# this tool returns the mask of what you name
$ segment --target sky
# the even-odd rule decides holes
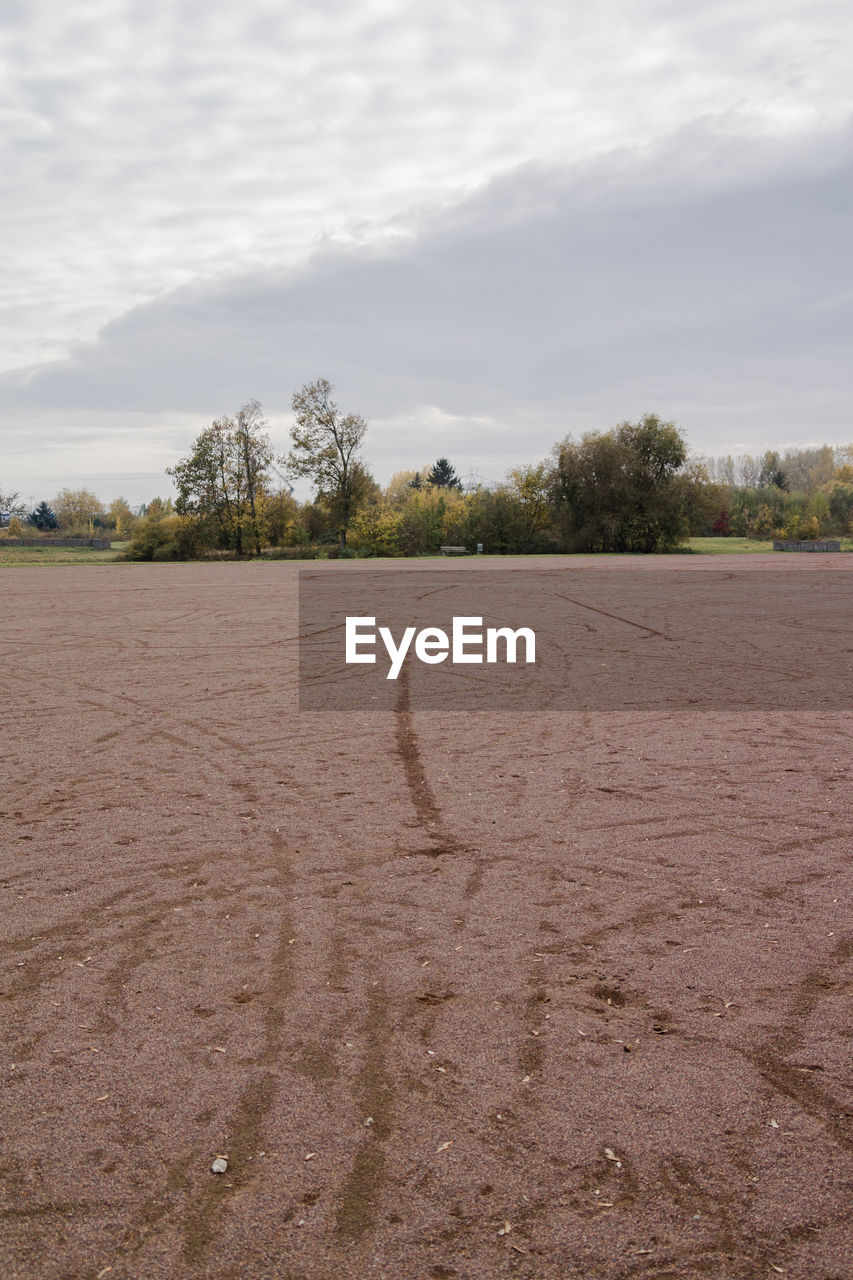
[[[276,450],[287,452],[293,391],[320,376],[334,384],[339,406],[369,419],[364,453],[378,481],[446,454],[462,475],[498,480],[510,466],[547,456],[556,441],[655,412],[679,425],[697,454],[716,455],[852,441],[853,8],[846,1],[602,0],[594,7],[565,0],[300,0],[0,0],[0,488],[36,501],[85,484],[107,502],[120,493],[136,503],[171,492],[165,469],[187,454],[201,428],[252,398],[262,401]]]

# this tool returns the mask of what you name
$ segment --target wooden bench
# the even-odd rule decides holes
[[[468,554],[466,546],[454,546],[444,545],[439,548],[442,555],[464,555]]]

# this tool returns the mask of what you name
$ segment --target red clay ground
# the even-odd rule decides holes
[[[273,564],[7,569],[0,578],[2,665],[2,1134],[0,1138],[0,1272],[6,1279],[390,1280],[746,1277],[840,1280],[853,1274],[850,1222],[851,1127],[850,716],[841,714],[299,714],[295,708],[295,568]],[[678,568],[724,568],[724,560],[677,560]],[[218,1154],[230,1162],[225,1176],[209,1172]]]

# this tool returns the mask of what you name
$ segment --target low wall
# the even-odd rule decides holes
[[[12,538],[0,538],[0,546],[31,547],[88,547],[98,549],[111,549],[111,542],[109,538],[44,538]]]
[[[828,551],[841,551],[841,546],[840,540],[773,540],[773,551],[823,552]]]

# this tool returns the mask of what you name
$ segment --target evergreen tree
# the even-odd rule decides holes
[[[462,489],[462,484],[453,467],[446,457],[440,457],[429,471],[428,482],[438,488],[448,488]]]
[[[56,530],[59,526],[58,520],[54,512],[47,502],[43,500],[29,515],[28,519],[28,523],[42,532]]]

